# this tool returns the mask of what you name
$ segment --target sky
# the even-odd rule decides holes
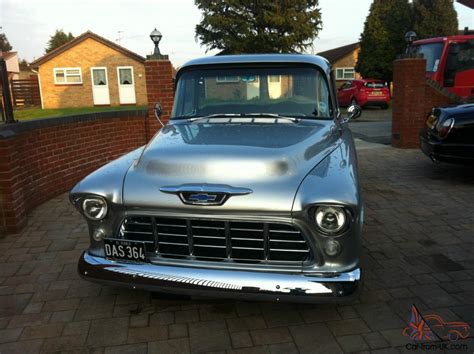
[[[160,45],[161,53],[168,54],[175,67],[189,60],[200,56],[216,54],[212,51],[206,52],[206,48],[195,41],[194,30],[202,15],[192,0],[13,0],[0,0],[0,31],[5,33],[15,51],[19,51],[19,57],[30,61],[43,55],[48,39],[56,30],[61,28],[67,32],[71,32],[76,36],[86,31],[90,30],[143,56],[153,52],[153,44],[148,36],[155,27],[164,35]],[[358,41],[372,0],[319,0],[322,13],[323,28],[309,53],[316,53]],[[469,27],[474,29],[474,11],[462,5],[456,3],[460,28]]]

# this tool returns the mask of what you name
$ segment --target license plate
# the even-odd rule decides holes
[[[120,260],[137,261],[143,262],[146,260],[145,253],[145,243],[141,242],[113,239],[104,239],[104,244],[105,256],[108,258]]]
[[[370,95],[375,96],[381,96],[382,94],[382,92],[380,91],[372,91],[370,94]]]

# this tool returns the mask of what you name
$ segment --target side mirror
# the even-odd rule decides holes
[[[160,120],[160,118],[162,114],[162,107],[160,103],[158,102],[157,102],[154,107],[154,112],[157,119]]]
[[[162,107],[160,103],[158,102],[156,102],[154,108],[154,113],[156,118],[161,125],[163,128],[164,126],[164,125],[160,118],[162,114]]]
[[[360,117],[362,113],[362,110],[360,106],[356,105],[350,105],[347,110],[347,120],[349,120],[356,119]]]

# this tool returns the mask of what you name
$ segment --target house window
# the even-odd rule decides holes
[[[348,67],[344,68],[337,68],[336,71],[336,80],[340,80],[355,79],[355,68],[351,67]]]
[[[55,68],[54,71],[54,78],[55,84],[82,84],[82,75],[81,68]]]
[[[239,77],[237,76],[217,76],[216,79],[216,83],[235,83],[239,82]]]

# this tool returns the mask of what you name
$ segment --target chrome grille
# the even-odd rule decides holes
[[[120,238],[147,242],[147,252],[153,252],[159,257],[185,259],[193,259],[211,261],[220,261],[227,260],[242,263],[273,263],[302,262],[310,258],[310,251],[303,235],[298,229],[291,225],[267,222],[253,222],[201,219],[189,219],[137,216],[125,218],[120,228]]]

